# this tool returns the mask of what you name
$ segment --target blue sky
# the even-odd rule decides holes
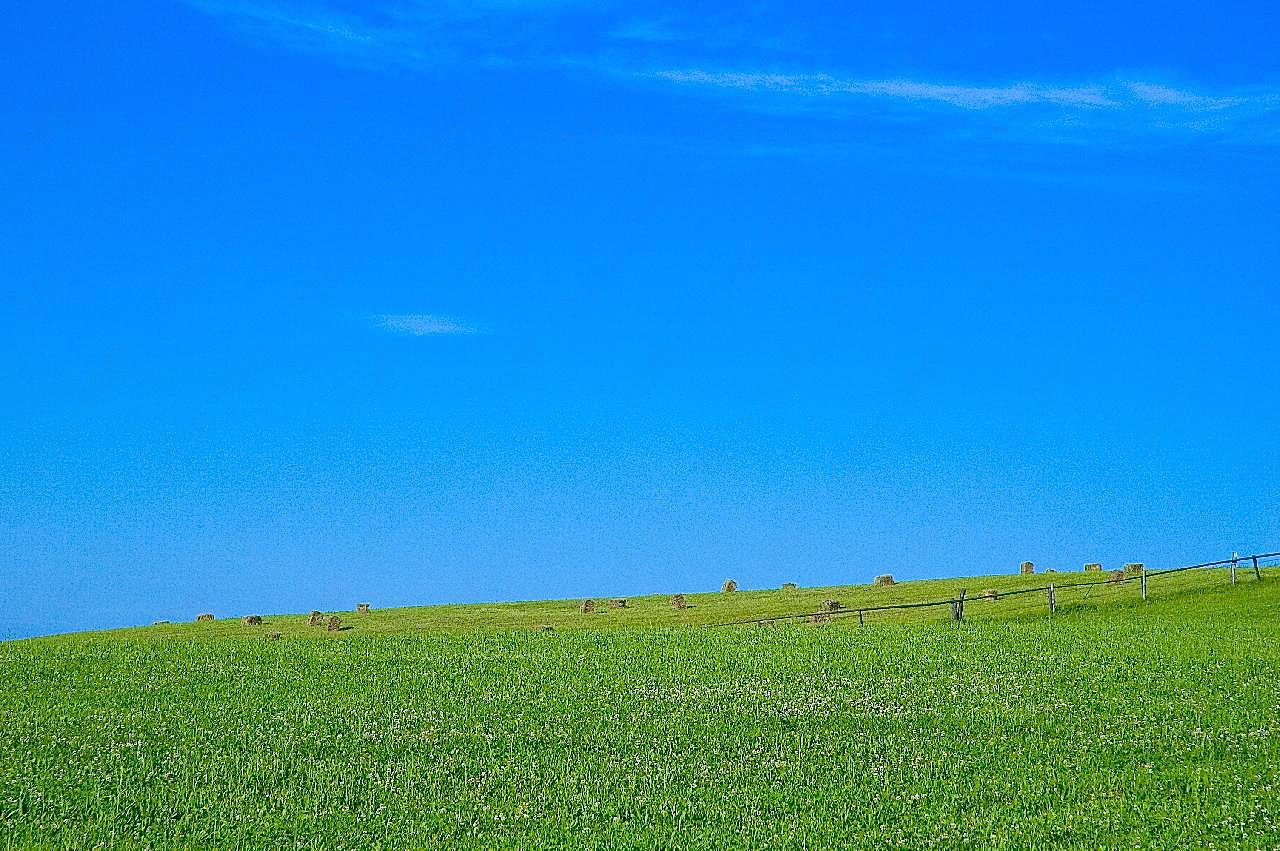
[[[1280,546],[1280,382],[1274,337],[1280,306],[1280,7],[1262,3],[1123,5],[752,3],[741,6],[539,0],[344,3],[219,0],[53,3],[11,8],[0,38],[0,450],[0,637],[256,612],[716,589],[729,576],[745,587],[861,582],[887,570],[902,578],[1013,570],[1022,559],[1069,570],[1091,561],[1171,565]]]

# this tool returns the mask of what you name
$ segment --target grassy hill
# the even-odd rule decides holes
[[[576,601],[407,609],[342,616],[353,628],[334,633],[306,625],[306,616],[267,616],[262,627],[227,619],[0,644],[0,847],[143,847],[795,847],[866,846],[1265,847],[1280,833],[1280,574],[1229,585],[1221,572],[1194,572],[1153,579],[1150,602],[1141,603],[1136,583],[1062,592],[1052,620],[1041,593],[968,604],[964,624],[950,624],[948,610],[915,610],[816,625],[692,627],[815,608],[825,598],[856,606],[1082,579],[1084,574],[982,578],[874,587],[688,595],[686,610],[673,609],[666,596],[628,600],[628,607],[581,614]]]

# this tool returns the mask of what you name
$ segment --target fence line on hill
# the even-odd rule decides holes
[[[1091,589],[1084,595],[1086,600],[1096,587],[1113,587],[1132,582],[1139,582],[1143,601],[1148,599],[1148,583],[1150,579],[1189,571],[1229,567],[1229,583],[1235,585],[1238,581],[1238,572],[1242,563],[1258,582],[1262,579],[1261,567],[1275,567],[1275,563],[1261,564],[1265,561],[1280,559],[1280,551],[1243,556],[1235,554],[1229,559],[1177,567],[1148,570],[1143,565],[1137,573],[1117,577],[1113,575],[1104,580],[1059,584],[1051,583],[1006,591],[999,590],[992,596],[967,597],[967,589],[962,589],[958,596],[943,599],[835,609],[830,611],[800,612],[712,624],[708,626],[762,625],[784,621],[857,617],[860,625],[864,625],[866,615],[881,612],[950,607],[952,620],[958,622],[964,620],[965,603],[994,602],[1007,598],[1039,593],[1045,593],[1049,616],[1053,615],[1057,608],[1057,594],[1080,589]],[[1026,611],[1039,609],[1038,605]]]

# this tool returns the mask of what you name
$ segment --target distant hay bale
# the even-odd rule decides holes
[[[627,600],[623,598],[610,599],[608,605],[612,608],[627,608]]]
[[[893,586],[895,583],[893,576],[889,574],[876,576],[874,580],[874,585],[879,586]]]
[[[265,633],[264,638],[266,640],[278,640],[283,636],[279,631],[274,631]]]
[[[809,617],[809,622],[816,624],[824,624],[830,622],[833,617],[829,614],[816,614]]]
[[[366,614],[370,613],[371,609],[369,603],[358,603],[356,607],[356,612],[362,614]]]
[[[244,625],[261,625],[263,621],[262,617],[258,615],[251,615],[243,617],[242,621]]]
[[[213,613],[202,613],[197,615],[196,620],[198,622],[206,622],[215,620]]]
[[[826,613],[839,611],[843,608],[841,602],[836,600],[824,600],[820,605],[820,611]]]
[[[1125,575],[1141,575],[1144,571],[1144,563],[1126,563],[1123,567],[1123,571]]]
[[[732,579],[727,579],[722,586],[722,592],[726,593],[735,592],[738,588],[736,581]]]
[[[1124,578],[1124,570],[1112,570],[1109,573],[1108,583],[1114,584],[1122,582]]]
[[[1021,575],[1030,575],[1035,573],[1035,567],[1033,562],[1025,561],[1020,564],[1020,571]]]
[[[580,611],[585,614],[589,614],[595,612],[596,608],[596,602],[592,599],[586,599],[581,602],[580,607]]]
[[[670,603],[674,609],[685,609],[687,604],[684,594],[675,594],[670,599]]]
[[[327,631],[339,631],[342,627],[342,622],[340,617],[334,615],[329,618],[326,625]]]
[[[998,600],[1000,595],[998,589],[985,589],[979,594],[983,599],[992,600]]]
[[[795,591],[798,587],[796,583],[791,582],[787,582],[781,586],[781,590],[786,591]]]
[[[320,626],[324,624],[324,615],[319,611],[313,611],[310,613],[309,622],[308,622],[310,626]]]
[[[1101,572],[1102,568],[1102,563],[1086,563],[1083,568],[1085,572]]]

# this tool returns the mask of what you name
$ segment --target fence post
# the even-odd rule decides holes
[[[857,611],[858,617],[859,627],[864,626],[863,610],[860,609]]]
[[[1230,570],[1230,581],[1233,586],[1237,584],[1237,569],[1238,553],[1233,552]]]
[[[1251,556],[1253,568],[1255,573],[1255,578],[1260,581],[1261,577],[1258,559],[1257,555]]]
[[[1144,565],[1141,569],[1140,577],[1141,595],[1144,602],[1146,601],[1148,596],[1147,581],[1147,574]]]
[[[1056,590],[1054,584],[1050,583],[1048,590],[1048,603],[1050,618],[1056,610]]]

